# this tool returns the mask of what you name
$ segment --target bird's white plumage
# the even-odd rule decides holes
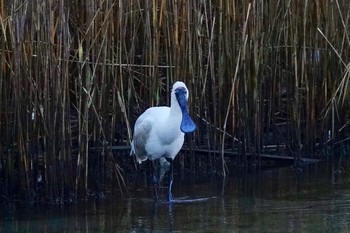
[[[184,133],[180,130],[180,126],[182,119],[182,112],[174,92],[178,87],[182,87],[186,88],[186,98],[188,99],[189,94],[186,85],[182,82],[177,81],[173,86],[171,94],[171,107],[162,106],[164,107],[152,107],[148,109],[141,115],[140,115],[135,124],[133,139],[131,145],[131,154],[135,154],[136,158],[139,163],[147,159],[154,160],[162,157],[174,159],[177,154],[183,145],[184,139]]]

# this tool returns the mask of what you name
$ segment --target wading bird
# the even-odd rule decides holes
[[[134,128],[134,133],[131,145],[131,150],[130,155],[135,155],[138,162],[140,163],[148,159],[152,161],[156,159],[165,158],[170,164],[170,170],[168,196],[168,200],[172,201],[173,166],[173,160],[176,156],[182,147],[184,142],[184,134],[192,132],[196,129],[196,125],[191,118],[188,112],[188,104],[189,92],[186,86],[183,82],[178,81],[172,86],[171,97],[171,103],[170,107],[164,106],[148,108],[144,113],[140,115],[136,121]],[[158,198],[156,186],[157,180],[153,175],[155,196]]]

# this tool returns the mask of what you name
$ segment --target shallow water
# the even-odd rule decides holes
[[[17,232],[43,232],[77,233],[100,232],[350,232],[350,167],[348,162],[342,164],[341,174],[335,173],[338,167],[331,162],[310,165],[304,169],[301,175],[295,175],[292,168],[283,168],[252,173],[237,172],[233,173],[225,180],[220,177],[197,177],[193,175],[176,176],[173,188],[173,194],[176,201],[171,204],[166,202],[166,190],[162,193],[161,200],[154,202],[151,190],[144,187],[139,187],[131,193],[131,197],[124,199],[116,198],[103,201],[71,206],[62,208],[54,207],[41,207],[2,209],[0,233]]]

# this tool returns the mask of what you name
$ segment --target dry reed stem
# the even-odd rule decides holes
[[[33,193],[40,193],[51,201],[83,196],[90,190],[97,190],[115,182],[122,188],[127,183],[122,168],[129,158],[112,154],[111,146],[129,144],[132,126],[137,116],[149,106],[169,104],[169,91],[174,80],[184,80],[191,91],[190,110],[198,125],[198,130],[186,140],[188,146],[222,151],[219,159],[208,152],[208,160],[213,167],[216,159],[220,160],[223,175],[227,174],[225,151],[231,148],[240,154],[238,161],[248,166],[260,163],[259,155],[272,145],[278,153],[295,154],[298,159],[309,154],[316,156],[329,146],[348,144],[349,135],[349,54],[350,38],[348,29],[350,10],[347,0],[329,1],[325,0],[296,2],[292,1],[207,1],[163,0],[141,1],[136,0],[68,1],[29,2],[24,0],[6,2],[1,0],[0,31],[0,162],[4,170],[0,174],[0,183],[9,197],[19,190],[20,197],[34,198]],[[190,167],[195,168],[203,159],[198,156],[191,156]],[[92,153],[91,147],[100,148]]]

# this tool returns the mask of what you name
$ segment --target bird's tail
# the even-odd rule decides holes
[[[138,152],[136,152],[135,145],[134,146],[134,141],[132,141],[131,144],[131,148],[129,156],[131,156],[135,155],[137,162],[140,164],[148,158],[146,154],[141,154]]]

